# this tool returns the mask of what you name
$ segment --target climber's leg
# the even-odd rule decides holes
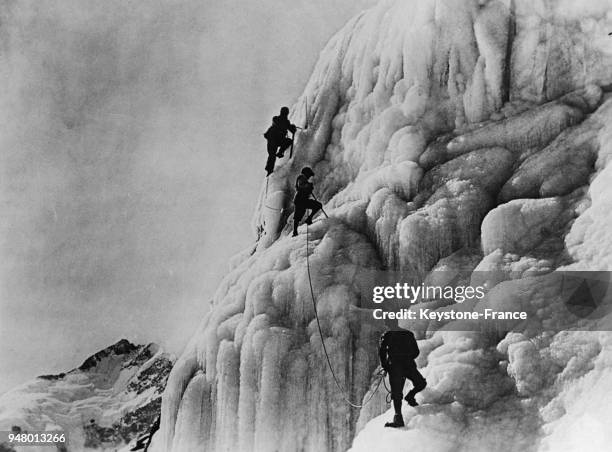
[[[306,207],[304,204],[300,203],[296,203],[295,206],[294,216],[293,220],[294,224],[293,231],[293,236],[297,236],[297,231],[300,220],[301,220],[306,212]]]
[[[403,391],[405,380],[404,376],[400,369],[394,369],[392,365],[388,375],[391,388],[391,396],[395,412],[393,421],[385,424],[386,427],[403,427],[404,423],[401,411]]]
[[[416,365],[414,361],[406,368],[406,377],[413,383],[413,387],[406,395],[405,399],[410,406],[419,406],[415,399],[415,395],[426,387],[427,383],[426,380],[418,370]]]
[[[265,170],[267,171],[267,175],[271,174],[273,171],[275,166],[276,154],[276,150],[279,146],[277,144],[270,140],[268,140],[267,145],[268,158],[266,163]]]
[[[310,198],[307,202],[306,207],[312,211],[306,220],[306,224],[311,224],[314,216],[322,207],[321,203],[315,200],[311,199]]]
[[[278,150],[277,157],[279,157],[280,158],[284,156],[284,151],[290,147],[292,143],[292,139],[287,137],[285,137],[281,143],[280,145],[280,149]]]

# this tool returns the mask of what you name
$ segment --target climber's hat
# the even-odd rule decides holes
[[[301,174],[302,174],[308,178],[312,177],[315,173],[313,171],[310,167],[305,167],[301,170]]]

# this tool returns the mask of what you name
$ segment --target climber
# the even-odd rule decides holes
[[[274,171],[275,162],[277,157],[282,158],[285,150],[289,148],[293,143],[293,138],[287,137],[287,131],[290,131],[295,134],[297,127],[289,121],[288,117],[289,113],[289,109],[286,107],[282,107],[279,116],[274,116],[272,120],[272,124],[264,134],[267,141],[268,160],[265,168],[268,176]]]
[[[415,395],[426,387],[426,379],[420,374],[414,361],[419,354],[419,349],[413,333],[407,330],[399,329],[389,330],[382,335],[379,350],[379,355],[382,368],[388,373],[391,390],[391,397],[393,402],[395,413],[393,421],[385,424],[385,427],[403,427],[404,423],[401,410],[404,384],[406,378],[412,381],[413,387],[407,394],[405,399],[410,406],[417,406],[418,404],[415,399]]]
[[[294,198],[295,209],[294,212],[294,220],[293,237],[297,236],[297,229],[300,221],[308,209],[312,210],[310,214],[306,219],[306,223],[310,225],[315,214],[322,209],[322,204],[319,202],[311,198],[313,190],[313,183],[308,180],[315,175],[313,171],[310,167],[305,167],[301,170],[301,174],[297,177],[295,186],[296,190],[296,194]]]

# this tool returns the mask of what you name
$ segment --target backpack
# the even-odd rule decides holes
[[[278,142],[282,140],[286,135],[286,131],[280,122],[281,120],[279,116],[274,116],[272,122],[272,124],[266,131],[263,135],[267,140],[277,141]]]
[[[380,347],[386,347],[386,350],[382,350],[386,353],[390,362],[397,361],[414,360],[419,356],[420,352],[417,342],[412,332],[405,330],[398,331],[388,331],[381,336]]]
[[[272,138],[273,130],[272,130],[274,126],[270,126],[263,135],[267,140],[270,140]]]

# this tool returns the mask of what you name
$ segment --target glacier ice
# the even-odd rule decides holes
[[[309,128],[297,135],[294,160],[282,160],[262,187],[253,222],[258,242],[238,258],[214,295],[210,311],[172,371],[163,398],[161,431],[154,442],[160,451],[217,450],[261,451],[416,450],[430,451],[541,450],[603,450],[612,437],[601,421],[610,417],[611,333],[576,331],[555,285],[546,275],[555,270],[612,270],[611,210],[612,103],[609,92],[612,76],[612,43],[606,35],[612,16],[612,2],[599,0],[583,5],[567,0],[382,0],[377,6],[355,17],[327,44],[294,110],[300,122],[307,102]],[[375,385],[377,338],[384,325],[373,323],[357,283],[374,270],[406,271],[418,282],[435,277],[431,271],[457,268],[488,272],[487,295],[481,302],[464,303],[460,309],[477,310],[494,307],[528,311],[532,322],[512,322],[497,331],[465,332],[452,325],[404,324],[419,331],[421,354],[417,361],[430,385],[422,394],[423,407],[405,412],[406,430],[383,430],[387,405],[380,390],[361,411],[349,407],[331,379],[314,319],[306,268],[306,252],[310,260],[315,297],[327,350],[348,398],[361,401]],[[290,238],[292,182],[303,165],[314,167],[317,192],[331,218],[322,219]]]
[[[315,326],[305,265],[306,245],[302,235],[298,238],[284,237],[267,249],[259,251],[239,265],[216,292],[212,311],[177,363],[170,377],[162,408],[162,428],[165,434],[163,450],[193,450],[194,438],[203,436],[219,450],[277,450],[278,444],[286,444],[289,451],[292,447],[327,448],[327,437],[333,436],[336,450],[350,446],[352,417],[358,415],[347,408],[329,379],[318,332]],[[361,314],[359,295],[355,282],[361,274],[379,265],[375,250],[362,235],[339,223],[332,225],[316,223],[309,230],[313,282],[327,347],[339,377],[354,400],[359,400],[365,393],[370,374],[377,365],[377,358],[368,353],[369,346],[381,332]],[[311,419],[325,419],[329,411],[336,411],[340,423],[318,424]],[[185,398],[197,399],[186,403]]]

